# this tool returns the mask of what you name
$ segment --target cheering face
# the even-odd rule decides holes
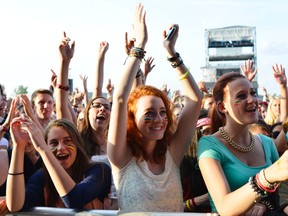
[[[105,129],[107,124],[109,123],[110,115],[111,111],[111,107],[110,102],[103,98],[98,98],[94,100],[90,107],[89,114],[89,121],[93,129],[96,130],[99,128]]]
[[[256,92],[249,81],[243,78],[230,82],[225,88],[224,91],[224,103],[226,110],[230,115],[226,115],[227,118],[231,118],[239,124],[246,125],[251,124],[257,122],[258,118],[258,101]]]
[[[35,112],[38,117],[38,118],[43,119],[50,119],[53,111],[53,107],[54,105],[53,98],[50,96],[52,95],[46,94],[38,93],[34,100],[34,106]]]
[[[73,164],[76,158],[77,154],[77,148],[67,131],[62,127],[58,126],[56,126],[51,128],[48,134],[47,139],[48,146],[65,170],[69,169]]]
[[[149,141],[154,141],[162,139],[168,123],[168,120],[166,112],[166,108],[161,98],[156,96],[148,95],[146,96],[143,96],[138,99],[137,106],[137,110],[135,116],[136,124],[138,129],[142,135],[143,139]]]

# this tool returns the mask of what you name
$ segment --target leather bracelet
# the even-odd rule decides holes
[[[15,175],[20,175],[24,174],[24,172],[16,173],[9,173],[8,171],[8,175],[17,176]]]
[[[181,57],[179,56],[176,60],[171,63],[171,66],[174,68],[176,68],[183,64],[183,61]]]
[[[180,56],[180,54],[176,52],[175,56],[174,56],[170,58],[167,57],[167,61],[172,62],[176,61]]]

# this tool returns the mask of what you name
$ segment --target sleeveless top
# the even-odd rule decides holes
[[[113,177],[117,192],[119,208],[121,213],[126,212],[144,211],[157,212],[183,212],[183,204],[182,189],[179,169],[176,165],[169,151],[167,151],[166,156],[164,172],[158,175],[153,174],[149,169],[146,161],[137,162],[134,157],[130,160],[124,168],[117,172],[112,171]]]

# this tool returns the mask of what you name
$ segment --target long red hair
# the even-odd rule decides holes
[[[143,161],[141,160],[147,159],[147,155],[145,151],[145,147],[141,141],[141,134],[137,127],[135,120],[135,114],[137,110],[137,102],[140,97],[148,95],[152,95],[161,98],[165,106],[168,122],[166,130],[162,139],[157,141],[157,144],[154,153],[153,158],[156,163],[160,163],[164,160],[167,149],[168,140],[174,132],[175,124],[176,124],[175,117],[172,111],[173,104],[164,92],[152,86],[142,85],[134,90],[130,95],[128,100],[127,115],[127,142],[132,151],[133,156],[137,158],[138,161]]]

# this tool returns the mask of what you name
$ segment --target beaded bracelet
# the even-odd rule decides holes
[[[268,196],[268,193],[266,191],[259,187],[259,185],[257,184],[255,176],[251,176],[253,177],[250,177],[248,182],[249,182],[250,185],[253,190],[257,195],[257,196],[262,198]]]
[[[273,188],[267,187],[264,185],[262,183],[259,178],[259,173],[257,173],[255,177],[256,182],[259,188],[267,193],[271,193],[275,192],[278,186],[278,184],[273,184]]]
[[[128,56],[131,57],[135,57],[141,60],[145,57],[146,50],[145,52],[142,48],[134,47],[130,50],[130,51]]]
[[[179,53],[176,52],[175,56],[174,56],[170,58],[167,57],[167,61],[171,62],[171,66],[174,68],[178,67],[183,64],[183,62],[182,58],[181,58]]]
[[[176,68],[183,64],[183,61],[181,57],[177,58],[173,63],[172,61],[171,65],[174,69],[175,68]]]
[[[260,200],[259,203],[263,205],[268,209],[266,210],[272,211],[270,210],[274,210],[274,206],[269,202],[271,201],[265,200]]]
[[[276,183],[271,183],[271,182],[267,180],[265,173],[265,169],[264,169],[259,172],[261,173],[262,171],[264,179],[266,184],[267,184],[269,188],[271,188],[275,186],[275,184],[278,184]]]
[[[56,87],[63,90],[68,91],[70,90],[70,86],[69,85],[67,86],[62,86],[61,84],[57,84]]]

